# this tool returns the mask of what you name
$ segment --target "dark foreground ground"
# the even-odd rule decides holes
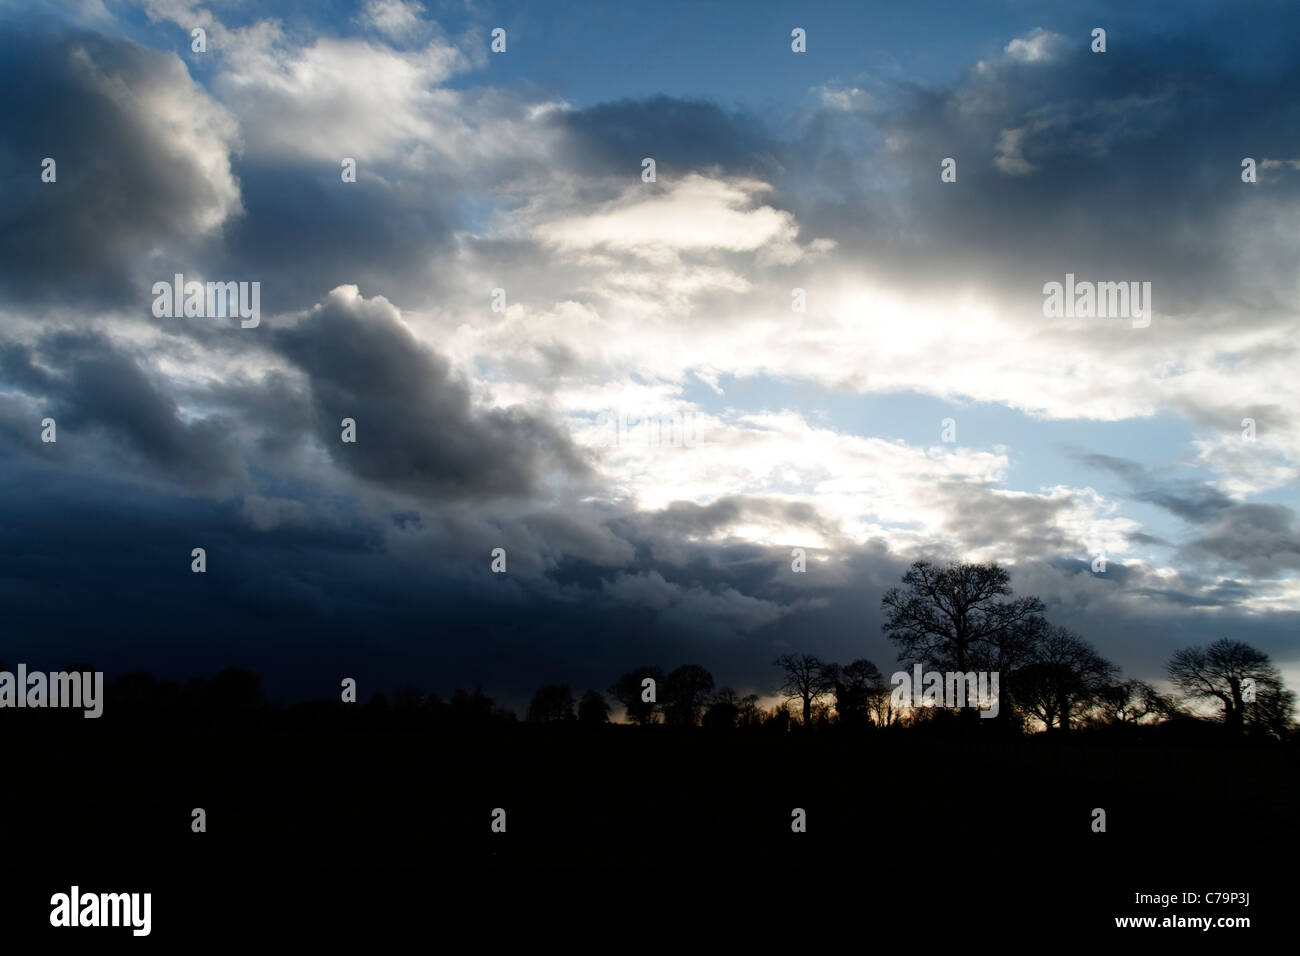
[[[102,720],[2,725],[6,768],[0,786],[5,828],[0,924],[3,947],[32,933],[81,953],[119,945],[185,952],[195,943],[317,940],[340,952],[347,937],[375,947],[434,949],[467,933],[490,953],[499,934],[531,936],[539,947],[680,949],[706,925],[718,944],[738,949],[802,938],[806,945],[897,950],[1018,940],[1042,944],[1098,936],[1131,946],[1241,946],[1293,935],[1298,781],[1295,747],[1234,745],[1150,734],[1000,741],[919,733],[721,734],[609,727],[598,733],[516,726],[477,731],[329,726],[132,724]],[[50,897],[75,883],[85,891],[151,891],[153,934],[139,940],[124,929],[52,929]],[[1250,916],[1251,929],[1116,929],[1115,916],[1208,916]],[[1250,905],[1137,905],[1136,893],[1250,892]],[[807,833],[791,833],[791,810],[807,810]],[[194,807],[207,811],[207,833],[190,832]],[[505,808],[507,833],[491,833],[491,813]],[[1092,832],[1092,810],[1106,810],[1106,833]]]

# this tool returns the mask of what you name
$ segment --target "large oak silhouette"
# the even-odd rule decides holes
[[[1036,596],[1002,600],[1012,594],[1008,572],[996,564],[954,564],[940,568],[928,561],[915,561],[903,578],[904,588],[891,588],[882,598],[882,608],[888,614],[882,628],[900,648],[899,660],[941,670],[967,671],[981,665],[1013,659],[1018,663],[1029,649],[1016,647],[1016,639],[1045,608]]]
[[[833,664],[829,664],[814,655],[802,654],[787,654],[777,658],[774,665],[783,668],[785,679],[779,690],[789,700],[798,700],[802,702],[802,721],[805,728],[810,727],[814,702],[833,691],[839,669]]]
[[[1219,705],[1222,722],[1229,730],[1240,733],[1250,726],[1279,736],[1286,733],[1292,722],[1295,694],[1284,687],[1280,673],[1268,656],[1245,642],[1222,638],[1203,648],[1188,648],[1176,651],[1167,667],[1169,677],[1177,691],[1189,702],[1211,701]]]

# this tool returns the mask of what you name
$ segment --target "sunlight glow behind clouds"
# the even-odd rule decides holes
[[[647,259],[659,264],[670,264],[672,251],[697,252],[715,249],[733,252],[752,251],[771,244],[782,248],[778,256],[788,262],[800,257],[793,243],[798,231],[791,214],[765,206],[753,207],[758,196],[772,188],[764,183],[740,180],[724,181],[693,174],[666,188],[666,195],[647,195],[644,186],[631,186],[621,199],[587,215],[539,225],[536,230],[539,238],[567,250],[584,250],[601,247]]]
[[[1140,609],[1147,599],[1167,612],[1182,600],[1261,613],[1300,609],[1282,506],[1262,513],[1255,537],[1235,540],[1213,519],[1166,544],[1132,515],[1131,488],[1089,484],[1062,458],[1059,480],[1013,483],[1013,464],[1027,440],[1014,430],[966,444],[968,403],[988,403],[1038,419],[1110,422],[1177,414],[1199,429],[1184,457],[1235,503],[1292,488],[1300,471],[1300,382],[1295,371],[1295,198],[1280,185],[1261,208],[1250,194],[1227,203],[1144,148],[1180,131],[1159,126],[1184,107],[1176,85],[1123,94],[1079,71],[1064,37],[1042,28],[1005,35],[949,89],[893,89],[868,77],[812,80],[809,113],[773,132],[751,117],[664,102],[607,104],[597,123],[544,84],[510,84],[486,57],[482,36],[451,40],[413,4],[377,0],[363,8],[364,40],[267,18],[229,29],[203,8],[178,0],[154,0],[151,13],[181,28],[206,24],[213,50],[203,64],[157,53],[174,82],[126,84],[82,62],[106,95],[143,110],[145,130],[199,170],[203,201],[178,211],[223,248],[197,255],[193,275],[218,276],[223,259],[258,238],[244,262],[262,267],[285,241],[272,220],[287,213],[322,215],[279,274],[266,273],[268,330],[289,335],[314,312],[285,291],[293,278],[307,299],[357,320],[343,331],[392,333],[401,354],[428,349],[431,369],[446,359],[465,387],[430,388],[408,415],[450,444],[471,444],[475,428],[442,430],[447,391],[468,408],[464,423],[498,421],[504,435],[568,441],[591,462],[592,480],[573,490],[549,473],[517,484],[533,496],[445,514],[434,466],[425,485],[365,484],[324,452],[319,424],[292,399],[336,392],[328,371],[305,372],[264,336],[235,339],[179,321],[162,328],[89,304],[85,319],[60,317],[59,329],[105,331],[185,429],[218,431],[237,447],[222,490],[244,491],[242,513],[258,531],[320,523],[322,510],[258,484],[258,469],[323,496],[354,495],[366,517],[416,509],[435,532],[385,526],[376,538],[416,556],[432,536],[517,535],[511,566],[535,584],[569,558],[615,564],[639,552],[610,526],[660,521],[678,505],[734,504],[656,543],[656,559],[684,545],[825,548],[818,560],[846,575],[852,558],[879,547],[893,558],[939,554],[1015,564],[1064,605]],[[679,586],[657,571],[601,570],[605,596],[736,631],[780,621],[790,608],[729,586]],[[1107,320],[1044,318],[1042,282],[1130,261],[1157,273],[1155,322],[1146,330]],[[960,438],[897,440],[888,421],[829,426],[816,413],[823,397],[930,396],[951,404]],[[600,416],[690,415],[699,440],[686,448],[606,439]],[[32,414],[65,372],[51,348],[22,367],[29,379],[12,393],[16,420]],[[1120,585],[1058,571],[1103,550],[1160,597],[1114,596]],[[733,381],[780,381],[808,401],[732,390]],[[1260,576],[1245,597],[1225,598],[1232,560]],[[1091,182],[1077,167],[1129,152],[1134,161]],[[1125,222],[1134,195],[1152,201],[1158,227]],[[38,352],[40,325],[27,315],[5,325]],[[961,152],[960,183],[939,185],[937,159]],[[1067,181],[1093,217],[1051,205]],[[285,182],[303,190],[298,207],[271,204]],[[1261,423],[1256,443],[1242,444],[1238,422],[1249,414]],[[659,157],[658,183],[640,182],[640,156]],[[358,183],[337,181],[342,156],[359,159]],[[1222,269],[1197,288],[1198,261]],[[508,293],[504,313],[488,309],[496,287]],[[1119,224],[1102,236],[1087,230],[1094,218]],[[792,289],[807,293],[807,312],[791,310]],[[704,381],[717,405],[688,398]],[[323,402],[329,429],[343,412]]]

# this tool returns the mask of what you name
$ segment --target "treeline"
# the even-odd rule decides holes
[[[1218,724],[1231,735],[1284,739],[1295,733],[1295,694],[1284,687],[1279,671],[1266,654],[1243,642],[1226,638],[1175,652],[1165,666],[1173,692],[1164,695],[1142,680],[1128,679],[1080,635],[1046,621],[1039,598],[1012,596],[1007,571],[994,564],[952,564],[941,567],[919,560],[882,599],[884,632],[897,647],[901,670],[918,665],[929,673],[967,675],[973,688],[977,671],[999,675],[996,713],[946,705],[943,697],[924,706],[901,705],[895,685],[866,657],[839,664],[805,653],[783,655],[774,661],[779,677],[771,692],[780,702],[763,708],[761,695],[715,686],[715,676],[698,664],[685,664],[667,672],[657,666],[639,666],[619,676],[605,691],[589,688],[580,697],[565,683],[548,684],[536,690],[522,720],[478,689],[457,689],[448,699],[410,687],[372,695],[367,702],[304,701],[282,711],[267,703],[256,675],[238,667],[182,684],[142,674],[124,675],[105,687],[105,715],[124,719],[265,722],[273,717],[304,726],[347,724],[398,727],[487,728],[518,724],[596,728],[611,725],[617,703],[622,724],[728,731],[802,732],[930,727],[981,728],[980,732],[1064,734],[1082,728]]]
[[[1295,694],[1284,687],[1278,670],[1267,655],[1246,643],[1225,638],[1176,652],[1165,666],[1173,691],[1163,695],[1145,681],[1122,678],[1120,669],[1077,633],[1046,621],[1043,603],[1037,597],[1013,597],[1007,571],[995,564],[952,564],[942,567],[919,560],[882,599],[884,633],[898,646],[901,666],[919,665],[928,673],[964,675],[973,689],[977,672],[999,676],[996,715],[986,723],[1002,731],[1064,733],[1081,727],[1122,726],[1199,721],[1207,703],[1215,721],[1231,733],[1284,738],[1294,731]],[[729,686],[714,691],[714,676],[698,665],[684,665],[666,674],[658,667],[640,667],[621,676],[607,692],[622,705],[627,722],[727,729],[757,728],[903,727],[947,721],[985,725],[975,706],[945,707],[942,696],[920,707],[904,705],[897,686],[870,659],[860,658],[843,665],[805,653],[783,655],[774,662],[782,677],[775,693],[785,700],[764,711],[757,693],[740,697]],[[600,692],[589,689],[576,704],[567,684],[541,687],[528,709],[529,722],[598,724],[608,719],[608,705]]]

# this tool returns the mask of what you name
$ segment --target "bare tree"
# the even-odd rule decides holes
[[[537,691],[528,707],[527,720],[534,723],[543,723],[564,722],[574,719],[574,699],[569,685],[565,684],[544,685]]]
[[[712,729],[734,729],[740,714],[740,700],[732,688],[724,686],[715,694],[703,716],[702,722],[705,727]]]
[[[658,667],[643,666],[620,676],[616,682],[609,689],[609,694],[623,705],[629,720],[641,726],[655,723],[659,707],[657,699],[660,686],[664,680],[663,671]],[[655,700],[646,700],[646,690],[642,685],[647,678],[655,682]]]
[[[589,726],[603,725],[609,722],[610,707],[603,694],[593,689],[588,689],[578,704],[578,723]]]
[[[714,687],[714,676],[701,665],[688,664],[677,667],[664,680],[664,711],[666,723],[682,726],[693,726],[699,722],[700,713]]]
[[[1111,684],[1101,690],[1096,699],[1096,710],[1097,722],[1105,724],[1130,725],[1140,724],[1149,717],[1163,718],[1169,711],[1172,703],[1163,699],[1150,684],[1140,680],[1130,679]]]
[[[778,690],[785,695],[787,700],[798,700],[802,702],[803,726],[810,727],[814,702],[834,690],[838,669],[836,665],[823,662],[816,656],[805,654],[786,654],[776,659],[773,664],[784,669],[785,681]]]
[[[1292,723],[1295,695],[1284,687],[1280,673],[1267,655],[1244,642],[1222,638],[1203,648],[1188,648],[1177,651],[1167,665],[1168,674],[1176,690],[1189,702],[1213,701],[1219,705],[1221,721],[1231,730],[1242,732],[1248,725],[1279,736],[1288,732]]]
[[[1259,692],[1255,701],[1247,701],[1244,722],[1248,732],[1258,733],[1285,739],[1296,730],[1295,716],[1296,694],[1285,688],[1280,682],[1266,687]]]
[[[881,629],[900,647],[899,660],[943,670],[969,671],[982,664],[1009,671],[1026,657],[1040,629],[1035,619],[1045,608],[1036,596],[1002,601],[1011,594],[1009,573],[996,564],[952,564],[940,569],[927,561],[916,561],[903,578],[904,589],[892,588],[882,598],[882,609],[889,614]]]
[[[888,615],[881,628],[899,648],[898,660],[939,670],[966,673],[980,668],[1000,673],[998,724],[1010,727],[1019,711],[1014,702],[1016,670],[1027,661],[1048,627],[1041,614],[1045,607],[1036,596],[1004,600],[1011,595],[1009,572],[995,564],[950,564],[940,569],[927,561],[915,561],[903,578],[904,588],[891,588],[882,599],[882,608]],[[964,716],[969,719],[977,717],[975,708],[964,708]]]
[[[788,702],[782,702],[763,715],[762,720],[762,726],[767,731],[778,733],[789,732],[792,721],[792,716],[790,712]]]
[[[1073,717],[1091,708],[1113,681],[1119,670],[1079,635],[1063,627],[1050,627],[1034,649],[1033,655],[1017,676],[1017,704],[1043,722],[1048,733],[1056,726],[1062,731],[1069,731]]]
[[[893,701],[892,685],[883,680],[871,689],[868,701],[869,712],[872,723],[879,727],[889,727],[897,723],[901,715],[899,711],[894,708]]]
[[[835,705],[839,721],[849,726],[862,726],[872,721],[872,704],[883,683],[883,676],[874,663],[866,659],[858,659],[840,668],[834,685]]]

